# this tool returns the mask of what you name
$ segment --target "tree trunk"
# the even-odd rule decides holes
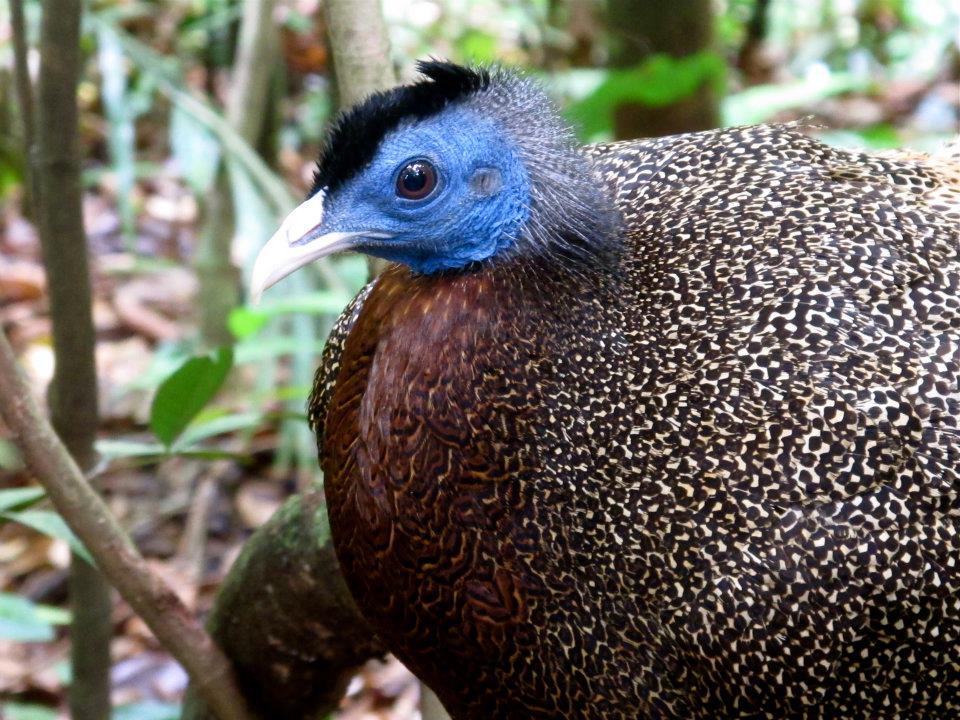
[[[656,0],[609,0],[607,25],[611,36],[611,65],[618,68],[633,67],[652,55],[662,53],[678,58],[711,49],[713,44],[713,17],[711,0],[675,0],[671,2]],[[719,123],[718,97],[710,82],[704,82],[693,94],[675,103],[659,107],[651,107],[636,103],[625,103],[616,108],[614,117],[616,138],[621,139],[658,136],[716,128]]]
[[[81,206],[80,166],[77,129],[78,117],[76,93],[81,62],[79,39],[81,5],[78,0],[46,1],[43,9],[40,43],[41,60],[37,111],[38,119],[34,173],[41,245],[47,274],[55,360],[54,374],[48,393],[52,424],[80,468],[88,471],[95,462],[94,442],[98,423],[97,382],[94,351],[95,341],[91,311],[91,288]],[[109,671],[112,605],[108,586],[97,571],[76,555],[72,557],[70,588],[72,615],[71,657],[73,676],[69,692],[72,717],[76,720],[107,720],[110,715]]]

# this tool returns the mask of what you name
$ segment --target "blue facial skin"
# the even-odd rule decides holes
[[[406,265],[418,273],[428,274],[462,268],[473,262],[485,260],[512,247],[529,213],[529,180],[514,146],[492,121],[466,108],[452,107],[436,115],[397,130],[385,137],[372,163],[325,199],[322,232],[385,232],[393,235],[388,239],[357,240],[354,250]],[[422,200],[412,200],[397,196],[397,175],[409,162],[424,158],[434,165],[438,178],[436,189]]]

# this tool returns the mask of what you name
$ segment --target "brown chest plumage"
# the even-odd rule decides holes
[[[452,658],[460,654],[464,688],[485,676],[492,684],[535,639],[524,636],[546,590],[544,580],[550,541],[543,533],[550,525],[537,518],[534,479],[544,461],[534,425],[554,349],[547,316],[553,309],[534,304],[517,313],[517,305],[537,299],[523,297],[523,285],[482,273],[436,278],[413,278],[404,270],[394,267],[372,289],[344,346],[341,367],[327,416],[324,467],[331,523],[342,565],[356,595],[362,596],[379,631],[391,637],[391,646],[427,680],[443,675],[448,685]]]

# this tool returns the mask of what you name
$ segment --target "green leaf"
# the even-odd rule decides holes
[[[661,107],[675,103],[691,95],[704,85],[711,85],[719,90],[724,82],[726,67],[723,58],[715,52],[704,51],[678,58],[663,54],[652,55],[639,65],[633,68],[605,70],[602,81],[587,96],[569,106],[567,113],[580,128],[585,138],[590,140],[612,133],[614,109],[625,103],[635,103],[653,107]]]
[[[233,351],[231,347],[225,346],[208,355],[191,357],[163,382],[157,392],[151,407],[150,427],[159,440],[169,448],[190,422],[216,394],[223,384],[233,364]]]
[[[252,412],[245,413],[234,413],[222,415],[204,421],[191,424],[184,432],[174,448],[174,452],[183,449],[188,449],[196,443],[215,436],[239,431],[255,429],[264,423],[262,413]]]
[[[110,460],[123,459],[148,464],[163,460],[172,456],[206,460],[230,459],[239,462],[247,462],[249,458],[248,454],[227,451],[214,448],[207,448],[195,446],[187,447],[177,444],[169,448],[158,443],[151,443],[122,439],[97,441],[96,447],[99,453]]]
[[[6,439],[0,439],[0,469],[14,471],[22,469],[24,466],[22,458],[17,447],[10,441]]]
[[[66,541],[74,552],[92,565],[96,564],[89,552],[74,534],[60,515],[55,512],[46,510],[24,510],[22,511],[8,511],[0,512],[0,517],[24,525],[53,538]]]
[[[458,38],[455,44],[458,54],[466,60],[477,63],[490,63],[498,59],[497,37],[487,32],[471,28]]]
[[[232,334],[238,339],[243,339],[251,336],[257,333],[268,322],[268,315],[260,309],[247,306],[243,306],[232,309],[228,318],[228,326]]]
[[[180,716],[180,707],[174,704],[151,701],[144,701],[135,703],[126,704],[113,709],[112,720],[177,720]]]
[[[8,702],[0,706],[0,716],[6,720],[56,720],[57,716],[56,710],[43,705]]]
[[[102,79],[101,86],[101,97],[106,111],[108,147],[116,182],[116,200],[120,213],[125,241],[132,247],[136,221],[136,211],[132,202],[135,174],[135,133],[133,109],[128,97],[127,69],[123,60],[122,49],[115,33],[108,26],[100,26],[97,33],[99,67]]]
[[[777,84],[755,86],[744,91],[724,98],[721,104],[721,111],[724,125],[747,125],[765,121],[782,111],[814,105],[829,97],[851,91],[867,90],[872,83],[869,79],[847,73],[833,73],[822,75],[816,75],[800,81]]]
[[[288,314],[301,313],[337,316],[351,299],[346,294],[332,291],[319,291],[288,296],[278,300],[265,302],[258,307],[246,306],[235,308],[229,316],[228,325],[232,333],[239,339],[245,339],[258,332],[270,319]]]
[[[97,452],[109,460],[129,458],[160,457],[168,455],[168,448],[159,443],[120,439],[109,439],[107,440],[97,440],[96,445]]]
[[[0,490],[0,512],[18,509],[36,502],[45,496],[45,492],[43,488],[35,486],[30,487],[14,488]]]
[[[0,638],[20,642],[43,642],[53,638],[53,625],[67,625],[70,621],[70,613],[63,609],[52,606],[37,604],[26,598],[11,593],[0,593]]]
[[[211,131],[178,105],[174,105],[171,114],[169,134],[171,151],[181,176],[198,196],[206,193],[212,185],[218,170],[221,150],[220,144]]]

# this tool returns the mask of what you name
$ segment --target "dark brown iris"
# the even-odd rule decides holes
[[[437,182],[437,175],[434,166],[428,161],[422,159],[411,162],[401,169],[397,177],[396,192],[402,198],[413,200],[419,200],[428,196],[435,189]]]

